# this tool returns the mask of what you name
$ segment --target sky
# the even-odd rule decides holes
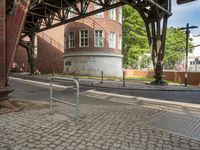
[[[198,26],[199,28],[197,29],[192,29],[191,32],[194,36],[196,35],[200,35],[200,4],[200,0],[199,0],[192,2],[180,5],[178,5],[176,4],[176,0],[172,0],[172,15],[169,19],[169,21],[168,26],[171,27],[171,26],[176,27],[185,27],[187,22],[188,24],[189,22],[190,26]]]
[[[172,0],[172,15],[169,19],[169,21],[168,26],[171,27],[171,26],[176,27],[186,27],[186,25],[188,22],[190,26],[198,26],[198,28],[196,29],[191,29],[191,32],[193,36],[195,36],[200,35],[200,0],[199,0],[192,2],[180,5],[178,5],[176,4],[176,0]],[[195,48],[193,51],[193,55],[196,56],[200,56],[200,46],[196,47]],[[200,36],[193,38],[193,44],[196,45],[200,44]]]

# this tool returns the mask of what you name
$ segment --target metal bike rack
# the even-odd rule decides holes
[[[78,81],[72,78],[56,77],[52,77],[50,80],[50,114],[53,114],[53,101],[55,101],[66,104],[72,106],[76,108],[76,125],[79,125],[80,114],[79,107],[80,109],[79,100],[79,85]],[[77,95],[76,98],[76,104],[71,103],[58,99],[53,97],[53,81],[73,81],[76,85],[77,92],[76,95]]]

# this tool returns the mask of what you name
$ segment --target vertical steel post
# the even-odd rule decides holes
[[[188,46],[189,34],[190,30],[189,32],[189,23],[187,23],[186,30],[186,56],[185,69],[185,86],[187,86],[187,82],[188,74],[187,75],[188,69]]]
[[[103,69],[101,72],[101,79],[100,83],[103,83]]]
[[[125,71],[123,69],[123,87],[125,87]]]
[[[187,86],[188,76],[188,45],[190,30],[188,29],[194,29],[199,27],[195,26],[189,26],[189,23],[187,23],[186,27],[183,27],[179,29],[181,30],[185,30],[186,36],[186,48],[185,63],[185,86]]]
[[[53,92],[53,79],[51,79],[50,82],[50,115],[54,114],[53,113],[53,109],[52,107],[53,103],[52,105],[53,101],[53,96],[52,98]]]
[[[77,95],[76,108],[76,125],[79,125],[80,115],[79,108],[80,110],[79,97],[79,85],[77,81],[76,80],[77,91]]]

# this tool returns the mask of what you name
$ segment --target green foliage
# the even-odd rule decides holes
[[[123,44],[122,42],[123,47],[122,51],[123,57],[123,65],[126,69],[127,67],[138,68],[146,68],[149,66],[151,58],[143,54],[148,53],[150,54],[150,49],[149,49],[147,37],[145,27],[143,20],[140,16],[139,13],[130,6],[126,5],[127,6],[123,6],[123,24],[122,28],[123,36]],[[165,53],[164,62],[164,68],[167,69],[174,69],[175,64],[183,59],[185,55],[185,40],[186,42],[185,35],[185,31],[179,30],[175,28],[168,28],[167,33]],[[189,45],[189,50],[191,53],[192,49],[192,45],[191,40],[190,38]]]
[[[140,55],[141,57],[144,53],[149,52],[148,45],[147,37],[144,23],[142,19],[136,10],[135,10],[130,6],[127,5],[123,7],[123,24],[122,28],[123,36],[123,48],[122,52],[124,57],[123,59],[123,63],[124,67],[128,67],[137,68],[138,66],[138,60]]]
[[[149,65],[150,67],[151,61],[151,56],[143,55],[140,62],[140,68],[145,69],[147,68],[148,70]]]
[[[184,58],[185,54],[185,48],[186,38],[185,31],[180,30],[170,27],[172,28],[168,28],[167,33],[166,47],[165,51],[164,64],[164,68],[167,69],[174,69],[176,63],[180,61]],[[192,49],[192,45],[191,40],[190,38],[189,45],[189,50],[191,53]]]

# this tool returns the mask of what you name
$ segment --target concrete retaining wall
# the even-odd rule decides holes
[[[101,76],[101,71],[103,71],[104,76],[117,77],[122,77],[122,55],[113,54],[109,54],[104,52],[103,53],[97,52],[79,52],[78,54],[74,53],[66,54],[64,57],[65,62],[69,62],[67,63],[71,65],[65,65],[64,73],[65,72],[74,72],[75,74],[82,75],[97,76]]]

